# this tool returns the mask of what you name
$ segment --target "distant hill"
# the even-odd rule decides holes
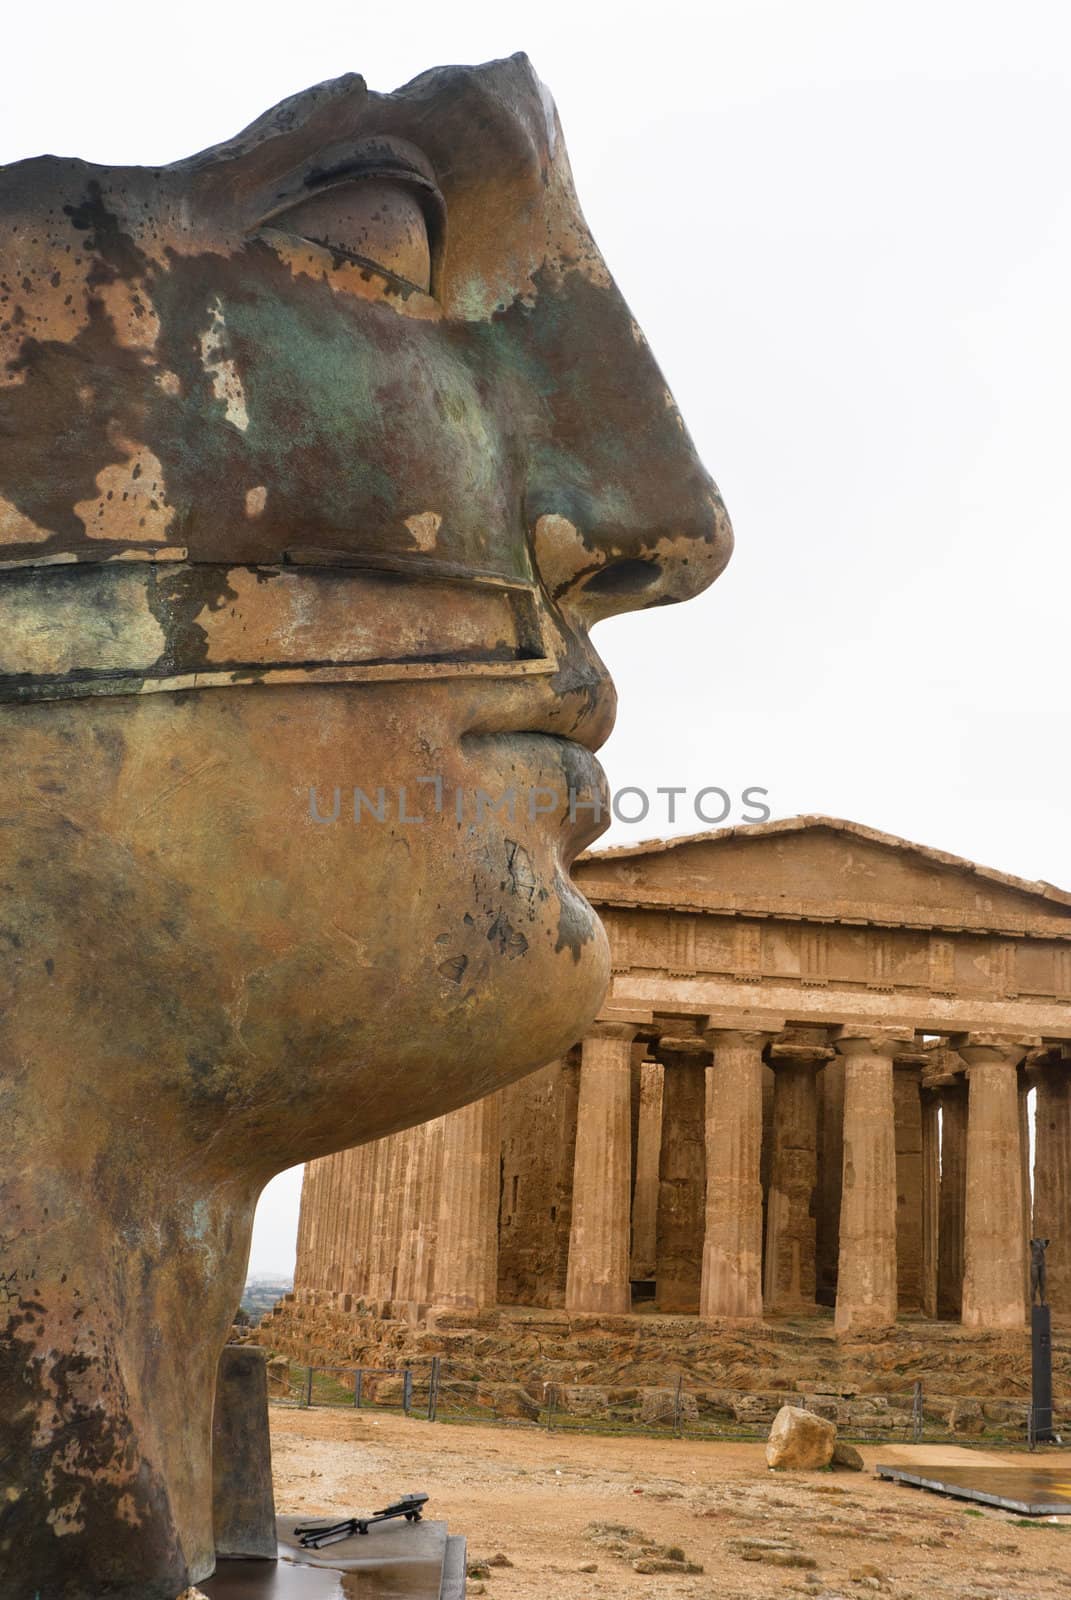
[[[293,1289],[292,1278],[273,1278],[257,1276],[249,1279],[245,1286],[241,1301],[241,1307],[255,1326],[277,1301]]]

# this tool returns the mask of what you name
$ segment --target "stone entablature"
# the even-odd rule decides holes
[[[612,1316],[652,1293],[661,1310],[741,1322],[833,1304],[842,1335],[919,1312],[986,1329],[1022,1327],[1027,1299],[1026,1252],[1031,1230],[1050,1239],[1050,1295],[1057,1313],[1071,1312],[1071,896],[836,819],[810,817],[589,854],[576,863],[575,877],[609,929],[613,976],[600,1021],[574,1053],[482,1103],[407,1133],[309,1165],[299,1241],[298,1287],[347,1292],[379,1307],[523,1303]],[[1030,1089],[1037,1104],[1033,1205],[1028,1170]]]
[[[822,818],[807,817],[591,854],[576,864],[576,879],[603,917],[611,939],[613,970],[609,1004],[703,1012],[766,1009],[815,1022],[910,1022],[912,1030],[938,1033],[982,1027],[1021,1029],[1027,1003],[1029,1032],[1066,1039],[1071,1001],[1071,896],[1046,884],[1032,884],[854,824]]]

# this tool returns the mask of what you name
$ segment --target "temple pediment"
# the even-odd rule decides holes
[[[943,928],[979,928],[1011,932],[1071,933],[1071,894],[1041,882],[1027,882],[970,861],[847,821],[820,816],[802,817],[587,853],[575,864],[575,875],[584,892],[597,904],[644,905],[823,921]]]

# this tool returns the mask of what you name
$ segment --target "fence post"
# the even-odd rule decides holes
[[[923,1416],[923,1386],[921,1380],[917,1380],[914,1385],[912,1416],[912,1436],[914,1442],[919,1442],[922,1434]]]
[[[1032,1398],[1028,1406],[1027,1425],[1028,1448],[1032,1452],[1036,1449],[1037,1441],[1037,1422],[1034,1403]]]
[[[675,1395],[674,1418],[674,1432],[678,1437],[682,1435],[682,1387],[683,1375],[679,1372]]]
[[[355,1374],[354,1401],[354,1409],[360,1409],[362,1402],[363,1369],[357,1368]]]
[[[432,1359],[429,1386],[428,1413],[428,1420],[432,1422],[437,1421],[437,1407],[440,1371],[440,1357],[435,1355]]]
[[[551,1383],[546,1386],[547,1392],[547,1417],[546,1430],[549,1434],[554,1431],[555,1412],[556,1408],[557,1388],[556,1384]]]
[[[314,1368],[310,1365],[307,1369],[306,1392],[305,1404],[307,1408],[312,1406],[312,1397]]]
[[[406,1416],[410,1415],[412,1395],[412,1369],[406,1368],[403,1375],[403,1411]]]

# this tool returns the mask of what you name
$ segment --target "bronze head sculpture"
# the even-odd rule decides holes
[[[568,879],[570,861],[604,826],[567,796],[599,789],[595,751],[613,723],[613,690],[587,636],[594,620],[698,594],[723,567],[732,541],[721,501],[581,217],[551,100],[522,56],[483,67],[438,69],[385,96],[349,75],[287,100],[231,142],[165,169],[104,168],[50,156],[0,169],[0,927],[0,1589],[11,1600],[167,1600],[212,1570],[210,1428],[214,1366],[243,1282],[253,1208],[264,1181],[284,1167],[446,1112],[546,1062],[578,1038],[602,999],[608,958],[599,922]],[[317,821],[335,787],[346,797],[337,823]],[[354,786],[380,807],[348,815]]]

